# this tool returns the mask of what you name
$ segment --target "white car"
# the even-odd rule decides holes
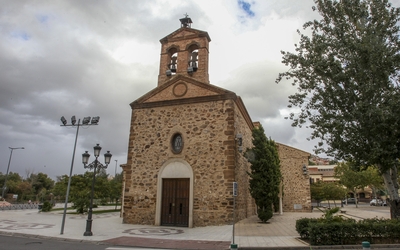
[[[382,206],[383,204],[382,200],[378,199],[372,199],[370,202],[370,206]]]

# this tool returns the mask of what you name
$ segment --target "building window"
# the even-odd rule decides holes
[[[181,152],[183,148],[183,139],[181,134],[180,133],[176,133],[172,138],[171,144],[173,153],[177,153],[175,154],[181,153]]]

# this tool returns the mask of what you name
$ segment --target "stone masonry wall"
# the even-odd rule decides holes
[[[234,154],[234,110],[235,103],[231,100],[211,102],[132,110],[128,155],[128,161],[124,169],[126,182],[124,195],[123,222],[126,223],[151,225],[155,223],[157,184],[158,171],[165,161],[172,158],[181,158],[190,164],[194,173],[194,183],[193,226],[226,225],[232,221],[232,182],[234,178],[235,161]],[[172,153],[170,142],[172,137],[177,131],[183,135],[184,147],[181,153],[177,154]]]
[[[244,156],[244,152],[249,148],[252,148],[252,131],[242,115],[238,110],[235,114],[235,119],[236,135],[241,134],[242,138],[242,147],[243,148],[239,149],[238,140],[236,142],[236,157],[237,161],[236,166],[236,174],[235,176],[238,183],[238,195],[236,198],[236,207],[235,216],[237,221],[244,219],[248,217],[256,214],[256,208],[254,200],[251,196],[249,189],[249,175],[246,173],[250,172],[250,164]]]
[[[307,165],[310,154],[306,152],[278,143],[277,142],[278,152],[281,164],[281,171],[283,178],[283,212],[311,212],[311,202],[310,185],[309,176],[303,174],[303,165]]]

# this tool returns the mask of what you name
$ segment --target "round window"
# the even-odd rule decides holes
[[[181,134],[178,133],[176,134],[172,137],[172,151],[175,153],[180,153],[182,151],[183,147],[183,139]]]

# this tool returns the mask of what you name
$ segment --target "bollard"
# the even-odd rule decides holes
[[[366,241],[362,242],[362,244],[363,250],[370,250],[371,248],[370,247],[370,243]]]

